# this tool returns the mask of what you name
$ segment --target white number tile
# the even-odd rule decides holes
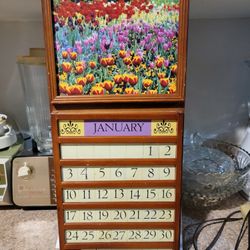
[[[109,145],[96,145],[91,147],[93,147],[93,157],[92,157],[93,159],[104,158],[109,158],[111,151],[111,149]],[[88,158],[90,158],[89,156]]]
[[[76,150],[76,146],[74,145],[61,145],[61,158],[63,159],[67,159],[76,158],[77,155]]]
[[[112,178],[112,169],[110,168],[105,168],[105,175],[103,179],[106,180],[112,180],[115,178]],[[98,179],[95,181],[100,180],[102,179]]]
[[[143,158],[159,158],[159,148],[158,150],[159,146],[157,145],[144,145],[143,148]]]
[[[145,168],[142,168],[138,167],[136,172],[136,174],[134,169],[133,172],[131,170],[131,174],[128,176],[132,179],[134,172],[135,174],[134,180],[135,179],[139,179],[139,180],[143,179],[141,180],[146,179],[147,181],[147,178]]]
[[[77,158],[87,158],[87,159],[95,157],[94,156],[94,147],[90,145],[78,145],[76,151],[77,149]]]
[[[176,145],[161,145],[160,144],[159,149],[160,158],[176,158]]]
[[[126,151],[125,158],[143,158],[143,147],[140,145],[127,145],[126,148],[127,150]]]
[[[65,181],[77,181],[77,170],[73,168],[62,168],[62,180]]]
[[[127,149],[125,145],[112,145],[108,146],[110,147],[110,158],[114,159],[119,158],[124,158],[126,154],[127,150]]]

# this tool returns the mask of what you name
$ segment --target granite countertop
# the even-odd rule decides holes
[[[185,207],[183,209],[183,229],[187,225],[200,222],[211,219],[219,218],[223,218],[227,216],[231,213],[235,211],[239,210],[241,205],[248,202],[237,193],[224,201],[219,205],[215,208],[205,208],[197,209]],[[213,248],[213,250],[234,250],[234,248],[243,220],[239,221],[227,223],[222,234],[217,243]],[[210,244],[221,225],[221,224],[210,226],[203,230],[199,237],[198,244],[198,250],[205,250],[208,245]],[[190,244],[194,230],[189,230],[187,236],[184,240],[184,250],[193,249],[194,249],[193,245],[191,248]],[[245,235],[240,245],[239,250],[248,250],[248,234],[246,230]],[[233,217],[241,217],[241,214],[238,214]]]
[[[56,244],[58,231],[57,224],[57,214],[56,210],[33,210],[11,209],[1,209],[0,210],[0,250],[56,250]],[[239,210],[240,205],[246,203],[246,200],[237,194],[228,199],[215,209],[195,209],[183,208],[183,229],[186,225],[203,221],[208,219],[225,217],[234,211]],[[218,242],[212,250],[234,250],[234,246],[239,233],[242,221],[236,221],[228,224]],[[217,231],[219,226],[215,225],[207,228],[200,235],[198,243],[199,250],[205,250]],[[247,237],[247,232],[240,246],[239,250],[245,250],[248,248]],[[191,231],[186,239],[184,246],[184,250],[193,249],[189,244],[192,233]]]
[[[57,236],[57,214],[56,210],[33,210],[11,209],[0,209],[0,250],[54,250],[56,246]]]

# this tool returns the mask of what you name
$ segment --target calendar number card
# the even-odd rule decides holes
[[[96,210],[64,210],[64,223],[72,223],[79,222],[83,223],[94,222],[96,223],[111,222],[115,221],[120,222],[143,222],[147,221],[156,222],[160,221],[163,222],[174,222],[175,218],[175,209],[104,209]]]
[[[147,242],[174,242],[174,230],[163,230],[165,229],[157,230],[145,230],[132,229],[128,230],[90,230],[66,230],[66,243],[73,243],[96,242],[108,242],[106,241],[115,242],[142,242],[140,241]]]
[[[74,166],[70,167],[66,167],[62,166],[62,180],[66,182],[83,181],[83,182],[100,181],[110,181],[133,180],[176,180],[176,168],[173,166],[151,166],[147,167],[137,166],[123,166],[113,167],[105,166],[93,167],[95,166],[87,167],[80,167]]]

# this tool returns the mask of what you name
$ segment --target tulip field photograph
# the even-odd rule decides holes
[[[179,0],[64,0],[53,0],[53,13],[55,46],[58,82],[58,91],[61,96],[82,95],[171,95],[176,94],[178,63]]]

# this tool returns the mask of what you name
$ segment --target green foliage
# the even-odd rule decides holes
[[[153,0],[151,1],[157,5],[166,4],[179,4],[180,0]]]
[[[54,7],[55,6],[56,6],[60,4],[61,0],[53,0]]]

